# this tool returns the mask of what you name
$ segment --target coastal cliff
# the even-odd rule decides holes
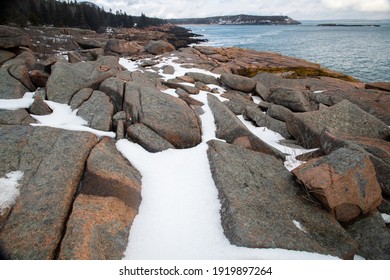
[[[247,248],[279,248],[293,250],[296,258],[308,257],[302,251],[308,252],[312,258],[331,257],[350,259],[358,255],[368,259],[389,259],[390,233],[388,218],[390,214],[390,111],[389,83],[367,84],[308,61],[273,53],[234,48],[217,48],[206,46],[181,47],[188,41],[164,30],[172,30],[172,26],[144,30],[116,29],[110,34],[98,36],[95,32],[77,29],[21,29],[0,25],[0,191],[0,249],[6,259],[120,259],[124,257],[130,232],[142,238],[131,238],[147,245],[126,253],[142,259],[148,251],[162,254],[148,257],[163,258],[172,257],[169,250],[160,249],[173,244],[187,245],[188,236],[201,238],[200,243],[209,237],[207,215],[216,215],[230,244]],[[157,228],[139,233],[133,220],[137,217],[149,220]],[[205,258],[223,258],[230,248],[207,248]],[[213,194],[222,207],[216,211],[208,209]],[[140,206],[143,201],[151,202],[152,211],[141,212]],[[205,186],[212,191],[193,201]],[[43,39],[54,44],[44,48],[37,42]],[[260,250],[255,253],[267,259],[267,253]],[[186,206],[198,207],[191,213]],[[161,237],[175,236],[162,242]],[[177,223],[181,225],[180,230],[174,230]],[[154,251],[152,246],[163,246]],[[183,218],[182,211],[190,215]],[[154,191],[141,192],[143,188]]]

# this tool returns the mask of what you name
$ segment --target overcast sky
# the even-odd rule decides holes
[[[148,17],[170,18],[201,17],[223,15],[247,14],[256,15],[286,15],[298,20],[333,19],[390,19],[390,0],[156,0],[152,1],[144,0],[119,0],[115,1],[107,0],[88,0],[95,3],[107,11],[111,8],[114,12],[120,10],[129,14],[137,16],[144,12]]]

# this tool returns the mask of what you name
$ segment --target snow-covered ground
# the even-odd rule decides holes
[[[142,173],[142,202],[137,216],[132,226],[125,259],[332,259],[333,257],[313,253],[292,251],[280,249],[252,249],[231,245],[224,235],[219,211],[221,206],[218,197],[217,189],[212,178],[207,155],[207,140],[216,139],[214,117],[207,103],[207,92],[201,91],[199,95],[191,96],[204,103],[203,109],[205,113],[201,116],[202,126],[202,143],[195,147],[188,149],[177,150],[171,149],[157,153],[149,153],[140,146],[127,140],[118,140],[117,149]],[[297,155],[308,151],[288,148],[277,143],[282,137],[278,134],[265,128],[256,127],[240,118],[247,127],[264,141],[286,153]],[[162,61],[158,66],[170,65],[174,67],[175,71],[174,75],[165,75],[158,71],[166,80],[183,75],[187,72],[198,72],[218,76],[202,69],[193,68],[187,69],[174,62],[174,56]],[[122,59],[120,64],[134,71],[136,62],[129,62]],[[295,221],[291,221],[291,227],[301,226]],[[163,93],[175,95],[174,90],[167,90]],[[222,94],[223,89],[215,85],[208,85],[212,88],[219,88]],[[296,164],[291,156],[288,161]]]
[[[94,129],[86,126],[89,123],[81,117],[77,115],[77,110],[72,110],[69,105],[45,100],[45,103],[53,110],[52,114],[40,116],[36,115],[31,115],[38,123],[30,124],[33,126],[46,126],[63,129],[75,131],[85,131],[93,133],[99,137],[107,136],[115,139],[115,133],[111,132],[107,132]],[[29,108],[33,102],[34,98],[35,92],[26,92],[23,98],[17,99],[0,99],[0,109],[13,110],[24,108]]]
[[[0,215],[8,208],[12,207],[16,201],[16,200],[20,193],[19,192],[19,186],[18,181],[21,180],[24,174],[22,171],[14,171],[6,174],[4,178],[0,178]]]

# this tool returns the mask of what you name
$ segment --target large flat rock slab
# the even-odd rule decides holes
[[[20,194],[11,213],[0,231],[0,245],[9,259],[53,259],[63,234],[63,230],[84,170],[85,162],[92,148],[98,141],[97,137],[91,133],[81,132],[75,132],[46,127],[22,128],[17,126],[4,129],[8,132],[0,141],[9,147],[13,147],[10,153],[0,153],[2,159],[8,155],[15,160],[7,160],[7,169],[12,169],[3,172],[18,170],[23,171],[24,175],[21,183]]]
[[[67,225],[67,231],[62,243],[59,258],[63,260],[119,260],[123,258],[123,252],[126,250],[131,224],[136,214],[135,210],[127,206],[120,200],[114,197],[106,197],[86,195],[79,195],[75,201],[73,206],[73,210]]]
[[[291,173],[286,170],[283,163],[271,156],[218,141],[213,140],[208,142],[209,148],[207,152],[211,167],[212,176],[217,187],[222,206],[221,211],[222,225],[226,236],[231,243],[235,245],[253,248],[279,248],[328,254],[344,258],[352,258],[357,250],[356,244],[335,219],[326,210],[300,196],[300,188],[293,179]]]
[[[322,131],[326,128],[330,128],[342,133],[347,134],[352,136],[376,138],[381,139],[385,139],[390,136],[390,128],[383,122],[347,100],[344,100],[339,103],[331,107],[312,112],[300,113],[295,113],[290,115],[291,117],[287,119],[286,123],[288,131],[300,142],[300,144],[306,148],[313,148],[320,147],[320,138]]]

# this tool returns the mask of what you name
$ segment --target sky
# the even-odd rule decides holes
[[[111,8],[114,12],[121,10],[131,15],[138,16],[143,13],[150,17],[157,17],[166,19],[173,18],[204,17],[211,16],[243,14],[260,15],[287,15],[294,19],[299,20],[350,19],[364,19],[369,20],[390,19],[390,0],[238,0],[156,0],[152,1],[144,0],[120,0],[116,1],[106,0],[88,0],[102,7],[107,11]]]

